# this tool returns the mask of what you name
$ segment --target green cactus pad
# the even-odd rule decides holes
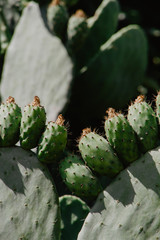
[[[0,107],[0,146],[3,147],[13,146],[17,143],[19,139],[20,129],[21,115],[21,111],[20,107],[16,104],[14,98],[10,96],[6,101],[6,102],[1,104]]]
[[[87,20],[89,31],[88,29],[88,34],[85,42],[83,46],[77,55],[77,64],[82,67],[89,63],[92,59],[95,54],[99,51],[100,46],[106,42],[112,35],[116,30],[118,22],[119,5],[117,0],[103,0],[99,7],[97,9],[93,17],[87,19],[89,20]]]
[[[69,97],[72,78],[72,71],[73,65],[67,52],[60,39],[54,36],[49,32],[43,19],[41,10],[38,4],[34,2],[30,2],[24,10],[22,15],[18,23],[6,54],[2,75],[1,90],[2,101],[11,95],[15,97],[18,105],[23,108],[27,103],[32,101],[35,96],[39,96],[46,110],[48,121],[55,121],[59,112],[65,109]]]
[[[101,193],[86,219],[77,239],[80,240],[97,240],[106,239],[106,235],[108,240],[148,240],[159,239],[160,235],[160,222],[159,218],[160,212],[160,162],[160,146],[156,149],[152,150],[136,161],[132,163],[130,167],[121,172],[111,184]]]
[[[89,212],[89,208],[86,203],[79,198],[75,196],[69,195],[65,195],[59,198],[61,214],[61,219],[62,217],[61,224],[61,239],[66,240],[73,240],[77,239],[78,234],[81,229],[82,226],[85,219]]]
[[[67,33],[67,47],[70,53],[70,54],[74,56],[79,49],[80,49],[83,44],[84,41],[87,36],[88,31],[88,27],[86,19],[86,17],[85,13],[81,10],[77,10],[75,14],[71,16],[68,22]]]
[[[101,185],[98,179],[79,157],[75,155],[70,155],[62,160],[60,163],[59,170],[60,170],[60,174],[64,182],[70,190],[72,192],[77,196],[78,196],[86,200],[94,199],[102,189]]]
[[[49,6],[48,5],[47,12],[47,18],[49,27],[52,33],[53,33],[60,38],[63,39],[67,27],[67,23],[69,16],[69,15],[65,6],[60,3],[60,0],[53,0]]]
[[[8,148],[0,148],[0,219],[0,239],[17,240],[33,240],[42,239],[47,240],[60,239],[60,213],[58,197],[54,183],[46,167],[39,162],[36,156],[33,152],[24,150],[19,147],[12,147]]]
[[[74,116],[78,116],[74,121],[80,119],[88,123],[94,119],[100,119],[104,114],[106,108],[111,106],[116,109],[124,107],[137,93],[137,87],[142,83],[147,63],[147,46],[146,37],[142,29],[136,25],[130,25],[120,30],[109,39],[105,44],[101,46],[100,51],[92,59],[88,67],[84,69],[76,80],[73,89],[73,94],[71,98],[71,103],[68,109],[70,116],[74,111]]]
[[[56,122],[52,122],[52,121],[47,124],[46,128],[41,137],[38,145],[38,149],[37,152],[38,158],[41,162],[50,163],[54,163],[56,164],[62,155],[67,143],[67,131],[64,125],[63,126],[64,120],[62,116],[63,115],[59,115],[57,120]]]
[[[152,149],[157,146],[158,134],[158,126],[157,122],[156,115],[151,106],[144,101],[144,96],[142,95],[141,94],[129,108],[128,113],[128,120],[130,124],[133,128],[136,133],[138,138],[141,145],[142,152],[145,152]]]
[[[156,114],[158,119],[159,125],[160,123],[160,92],[158,92],[158,94],[156,98]]]
[[[79,149],[81,153],[82,157],[89,167],[96,172],[101,175],[115,176],[117,174],[123,169],[122,163],[121,163],[109,144],[107,140],[99,135],[93,132],[88,128],[84,129],[81,137],[79,143]]]
[[[125,118],[123,114],[117,114],[113,108],[109,108],[107,112],[108,116],[105,122],[105,132],[108,140],[111,145],[115,150],[120,159],[125,163],[123,164],[127,164],[136,160],[140,157],[140,154],[138,148],[138,144],[135,133],[133,129],[130,125],[126,118]]]
[[[21,146],[25,149],[30,149],[35,148],[38,144],[40,138],[45,127],[46,117],[45,109],[40,104],[40,100],[36,95],[33,102],[25,107],[23,112],[22,115],[20,131],[20,142]]]

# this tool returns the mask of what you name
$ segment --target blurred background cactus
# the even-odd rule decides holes
[[[149,239],[153,236],[158,239],[160,228],[158,221],[159,193],[157,189],[159,185],[159,148],[155,149],[159,144],[158,130],[159,126],[159,94],[151,106],[153,98],[160,86],[160,73],[159,69],[160,59],[159,43],[160,31],[160,23],[157,3],[144,5],[138,1],[112,0],[39,0],[31,2],[27,0],[0,0],[0,97],[2,103],[7,99],[15,98],[19,114],[18,117],[11,101],[0,105],[0,141],[1,145],[0,154],[0,185],[3,193],[0,198],[1,216],[5,216],[6,212],[11,201],[15,201],[14,208],[7,212],[7,219],[4,224],[1,217],[0,222],[3,227],[0,231],[0,238],[10,239],[11,231],[15,231],[15,238],[24,240],[39,239],[46,224],[49,231],[43,231],[43,239],[57,239],[88,239],[92,230],[94,234],[94,239],[105,239],[106,234],[111,239],[123,240],[134,239]],[[25,223],[16,231],[16,224],[21,221],[26,212],[29,223],[28,228],[24,230]],[[43,208],[42,214],[34,215],[33,207],[37,209]],[[26,207],[31,203],[34,198],[33,204],[27,213]],[[127,108],[133,99],[137,99],[130,106],[126,117]],[[20,210],[16,212],[18,201],[21,202]],[[64,117],[62,125],[57,118],[62,117],[62,113]],[[11,178],[19,175],[18,183]],[[148,175],[153,177],[151,184],[147,179]],[[106,110],[108,115],[105,119],[105,129],[103,123]],[[42,181],[43,194],[38,186]],[[146,209],[154,209],[146,216]],[[20,133],[20,147],[14,146],[19,140]],[[38,100],[38,105],[32,102],[33,98]],[[6,225],[10,227],[10,231],[6,232]],[[36,190],[29,191],[34,185]],[[114,220],[114,224],[110,220],[109,215]],[[145,197],[152,200],[145,202]],[[130,221],[132,215],[135,221]],[[137,215],[139,221],[135,224]],[[146,95],[148,103],[144,101]],[[41,131],[37,130],[41,125]],[[5,193],[7,197],[5,205]]]

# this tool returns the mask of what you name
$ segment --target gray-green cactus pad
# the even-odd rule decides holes
[[[25,9],[15,31],[13,38],[8,49],[5,61],[1,87],[2,99],[6,99],[10,95],[15,97],[17,104],[22,107],[26,105],[26,103],[31,102],[34,96],[39,96],[43,105],[45,106],[48,117],[48,120],[55,120],[58,113],[62,111],[68,101],[70,86],[72,79],[72,63],[65,48],[59,39],[51,34],[47,29],[43,20],[40,8],[37,3],[31,2]]]
[[[47,240],[58,240],[60,235],[60,222],[58,198],[54,184],[45,166],[40,163],[33,152],[24,150],[19,147],[11,147],[9,148],[0,148],[0,239],[15,240],[36,240],[40,239]]]
[[[129,167],[118,175],[113,183],[108,186],[99,196],[96,203],[91,210],[85,221],[80,233],[79,232],[78,240],[107,240],[128,240],[156,240],[160,239],[160,168],[160,146],[158,148],[147,153],[141,158],[135,162]]]

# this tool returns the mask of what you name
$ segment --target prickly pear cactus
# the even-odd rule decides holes
[[[87,19],[88,30],[88,34],[86,40],[84,44],[77,55],[77,65],[79,65],[79,67],[82,67],[90,62],[94,56],[99,50],[100,46],[108,40],[116,30],[118,22],[119,5],[117,0],[103,0],[102,2],[97,9],[93,17]]]
[[[83,130],[82,135],[79,142],[79,149],[84,160],[89,167],[96,172],[101,175],[115,176],[117,174],[123,169],[122,163],[121,163],[106,139],[97,134],[93,132],[91,132],[91,129],[87,128]]]
[[[18,142],[19,138],[20,131],[21,115],[21,110],[19,106],[16,103],[14,98],[10,96],[10,97],[7,98],[6,102],[1,104],[0,107],[0,146],[2,147],[6,147],[15,145]]]
[[[57,195],[55,186],[51,177],[46,167],[39,162],[36,156],[33,152],[24,150],[19,147],[12,147],[8,148],[0,148],[0,217],[0,239],[17,240],[30,240],[45,239],[47,240],[60,239],[60,214],[58,197]]]
[[[158,125],[156,115],[154,111],[150,105],[146,102],[145,103],[145,98],[143,95],[139,95],[141,96],[138,96],[134,103],[129,107],[128,114],[128,120],[131,126],[132,126],[138,137],[139,141],[141,145],[142,152],[145,152],[152,149],[157,146],[158,134]]]
[[[90,62],[87,68],[83,68],[80,75],[76,79],[73,89],[73,94],[71,98],[70,109],[68,106],[68,113],[74,119],[73,122],[79,119],[88,124],[94,119],[101,118],[104,114],[106,108],[111,106],[117,109],[125,106],[131,98],[137,95],[137,87],[142,83],[147,64],[147,44],[145,35],[142,29],[136,25],[129,25],[116,33],[104,44],[100,48],[100,49]],[[72,112],[76,113],[74,117]],[[120,89],[122,85],[124,89]]]
[[[123,114],[118,113],[117,114],[113,108],[109,108],[107,111],[108,116],[107,117],[105,121],[105,132],[108,140],[111,145],[117,153],[121,160],[126,164],[130,163],[130,162],[134,161],[140,157],[140,153],[138,147],[138,142],[136,138],[136,135],[133,129],[130,125],[126,118],[125,118]]]
[[[66,146],[67,142],[67,130],[65,126],[64,125],[64,121],[65,121],[62,115],[60,114],[57,119],[56,122],[50,121],[46,126],[46,128],[41,137],[38,145],[38,149],[37,152],[38,158],[41,162],[50,163],[58,163],[58,161],[61,157]]]
[[[25,107],[22,113],[22,116],[20,130],[20,142],[21,146],[25,149],[30,149],[35,148],[38,144],[38,143],[43,131],[44,131],[46,119],[46,115],[44,107],[40,105],[40,100],[38,96],[35,96],[33,102]]]
[[[47,28],[40,8],[38,4],[34,2],[30,2],[24,10],[15,30],[14,35],[7,50],[2,76],[1,87],[1,92],[2,100],[6,99],[10,95],[14,96],[19,106],[24,107],[27,103],[32,101],[34,96],[38,95],[46,110],[48,117],[48,121],[51,120],[55,121],[58,115],[66,106],[69,97],[72,78],[72,68],[73,66],[70,58],[60,39],[52,35]]]
[[[156,97],[156,114],[158,119],[159,125],[160,123],[160,92],[158,92],[158,95]]]
[[[60,0],[53,0],[50,4],[47,9],[47,18],[49,27],[52,33],[53,33],[60,38],[63,39],[64,35],[65,35],[65,31],[67,27],[67,23],[69,16],[69,15],[65,6],[61,4]]]
[[[82,198],[90,200],[95,198],[102,189],[101,185],[98,179],[79,157],[75,155],[70,155],[62,160],[60,163],[59,168],[60,174],[64,182],[73,194]]]
[[[81,47],[87,36],[88,31],[88,27],[86,19],[86,16],[82,9],[78,9],[75,14],[71,16],[68,22],[67,31],[67,47],[70,53],[70,54],[74,56],[76,53]]]
[[[160,233],[160,223],[159,219],[160,211],[160,193],[159,189],[160,185],[160,146],[156,149],[152,150],[136,161],[129,167],[120,173],[115,179],[99,196],[95,204],[88,215],[78,236],[78,240],[97,240],[104,239],[111,240],[115,239],[120,240],[144,240],[159,239]]]
[[[59,198],[61,214],[61,219],[62,217],[61,224],[61,239],[66,240],[73,240],[77,239],[78,234],[82,226],[85,219],[89,212],[89,208],[86,203],[79,198],[75,196],[69,195],[64,195]]]

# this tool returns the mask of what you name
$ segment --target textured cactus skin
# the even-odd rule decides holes
[[[133,104],[129,107],[128,114],[128,120],[131,126],[132,126],[138,137],[139,141],[140,142],[142,151],[145,152],[152,149],[157,146],[158,134],[158,126],[157,122],[156,115],[152,108],[149,104],[144,101],[142,102],[137,102]]]
[[[37,152],[38,158],[41,162],[50,163],[56,163],[60,158],[66,146],[67,140],[67,131],[65,127],[59,125],[52,121],[47,124],[46,128],[41,137],[38,145],[38,149]]]
[[[79,232],[78,240],[90,240],[88,239],[97,240],[104,239],[111,240],[115,239],[122,240],[142,240],[159,239],[160,233],[160,223],[159,219],[160,209],[160,193],[159,189],[160,183],[160,166],[159,162],[160,156],[160,147],[147,153],[139,159],[131,164],[128,168],[121,172],[116,178],[99,196],[95,204],[91,210],[85,221],[80,233]]]
[[[84,44],[80,50],[78,55],[77,56],[77,65],[79,65],[79,67],[83,67],[85,65],[89,63],[92,58],[99,50],[100,46],[108,40],[115,31],[117,27],[118,21],[119,5],[117,0],[103,0],[102,2],[96,11],[93,17],[89,18],[87,21],[89,30],[88,33],[86,40]]]
[[[60,174],[64,182],[70,190],[70,191],[74,193],[75,195],[88,200],[95,198],[102,189],[101,185],[97,177],[93,175],[91,171],[79,157],[75,155],[71,155],[61,160],[59,168]]]
[[[21,110],[19,106],[14,102],[14,98],[10,97],[9,97],[5,103],[2,103],[0,106],[0,146],[3,147],[13,146],[18,142],[19,138],[20,130],[21,114]],[[10,100],[8,101],[9,98],[11,101],[10,103]],[[12,101],[13,98],[13,103]]]
[[[60,213],[58,197],[55,186],[47,168],[39,162],[36,156],[33,152],[25,150],[19,147],[11,147],[9,148],[0,148],[0,187],[1,191],[0,198],[0,239],[6,239],[11,240],[15,239],[20,240],[30,240],[45,239],[47,240],[60,239]]]
[[[68,22],[67,33],[67,47],[69,50],[70,54],[75,55],[78,50],[80,49],[84,42],[87,36],[88,31],[88,27],[85,15],[79,16],[78,17],[78,13],[75,13],[75,14],[71,16]]]
[[[77,239],[78,234],[83,224],[84,220],[89,212],[89,208],[86,203],[79,198],[75,196],[69,195],[65,195],[59,198],[61,214],[61,219],[62,217],[61,224],[61,239],[66,240],[73,240]]]
[[[69,16],[66,7],[58,2],[57,4],[54,4],[55,0],[53,0],[53,1],[49,6],[47,10],[47,18],[49,27],[52,33],[53,33],[60,38],[63,39],[65,31],[67,27],[67,23]]]
[[[1,84],[1,90],[2,102],[10,95],[14,96],[18,105],[23,108],[29,102],[31,102],[34,96],[38,95],[46,110],[48,121],[55,121],[58,115],[66,106],[70,93],[70,86],[73,76],[73,65],[67,51],[59,38],[52,35],[47,29],[43,19],[41,10],[38,4],[34,2],[30,2],[24,10],[22,15],[18,23],[6,54],[3,70]]]
[[[107,140],[97,134],[93,132],[91,132],[86,135],[80,139],[79,144],[79,149],[81,153],[82,157],[89,167],[96,172],[101,175],[104,175],[113,176],[119,173],[123,168],[122,164],[121,163],[116,155],[113,151]]]
[[[46,119],[46,115],[44,107],[39,104],[35,104],[34,106],[34,100],[33,103],[26,106],[25,107],[22,114],[21,124],[20,131],[20,142],[21,146],[25,149],[30,149],[35,148],[38,144],[40,138],[45,128]]]
[[[125,163],[123,164],[127,164],[134,161],[140,157],[139,149],[138,148],[138,144],[135,133],[133,129],[130,125],[126,118],[125,118],[123,114],[118,114],[110,118],[106,119],[105,124],[105,130],[106,136],[108,140],[111,145],[115,150],[117,153],[119,157]]]

